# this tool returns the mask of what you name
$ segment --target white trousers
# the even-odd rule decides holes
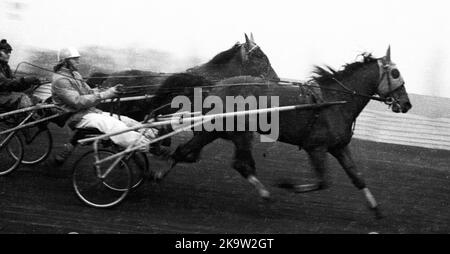
[[[76,126],[76,128],[96,128],[100,131],[106,134],[117,132],[121,131],[130,127],[134,127],[140,123],[130,118],[121,115],[119,121],[117,113],[112,116],[107,112],[103,112],[101,113],[89,113],[83,116],[80,122]],[[141,131],[132,131],[126,132],[122,134],[111,136],[110,139],[116,144],[124,148],[125,148],[131,145],[135,146],[147,144],[151,141],[147,138],[155,138],[157,130],[153,129],[144,129]]]

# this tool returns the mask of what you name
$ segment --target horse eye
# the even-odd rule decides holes
[[[399,73],[398,69],[394,69],[392,70],[391,71],[391,76],[395,79],[399,78],[400,76],[400,71]]]

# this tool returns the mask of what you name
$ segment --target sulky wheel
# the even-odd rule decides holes
[[[10,133],[0,135],[0,175],[5,175],[11,172],[19,166],[23,157],[24,153],[23,145],[21,140],[15,135],[15,131]],[[5,129],[4,128],[0,128],[0,131]]]
[[[135,189],[141,185],[144,179],[144,172],[147,172],[149,167],[149,162],[147,157],[145,153],[141,152],[135,152],[124,158],[121,160],[125,161],[127,166],[129,167],[132,174],[131,189]],[[104,184],[109,188],[113,190],[121,191],[125,191],[126,189],[111,182],[105,181]]]
[[[133,189],[139,187],[143,181],[144,177],[144,172],[148,172],[149,168],[149,162],[147,157],[145,153],[141,152],[135,152],[128,158],[127,159],[127,164],[132,172],[133,175],[132,186]]]
[[[51,152],[53,144],[53,139],[50,130],[46,128],[41,130],[37,126],[26,130],[19,131],[20,135],[19,135],[22,139],[24,146],[24,155],[22,160],[22,164],[33,165],[37,164],[43,161],[48,157]]]
[[[121,202],[126,196],[131,188],[132,178],[132,172],[126,163],[122,159],[108,172],[108,170],[115,160],[115,159],[101,164],[98,168],[94,165],[95,161],[95,155],[94,151],[89,151],[82,155],[75,163],[73,167],[73,187],[78,197],[85,203],[93,207],[102,208],[111,207]],[[115,154],[114,152],[104,149],[98,149],[98,156],[100,160]]]

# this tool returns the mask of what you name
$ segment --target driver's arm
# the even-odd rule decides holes
[[[0,92],[18,92],[26,90],[31,87],[32,83],[27,83],[24,78],[8,78],[2,73],[0,73]]]
[[[52,93],[63,101],[63,103],[74,109],[79,110],[89,108],[94,106],[100,103],[102,99],[101,93],[93,91],[93,93],[85,95],[81,95],[77,89],[73,87],[73,86],[69,79],[61,78],[57,80],[52,84]]]

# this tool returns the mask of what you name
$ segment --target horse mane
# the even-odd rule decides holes
[[[255,83],[263,83],[267,81],[260,77],[251,76],[247,75],[245,76],[237,76],[224,79],[219,82],[218,85],[223,84],[236,84]]]
[[[334,79],[341,80],[346,78],[357,70],[370,63],[376,62],[378,59],[373,57],[371,53],[364,52],[360,55],[363,57],[363,61],[357,61],[344,65],[342,70],[338,71],[327,65],[324,67],[314,66],[313,75],[312,79],[320,84],[327,85],[335,82]]]
[[[148,75],[153,75],[158,74],[155,72],[132,69],[130,70],[126,70],[112,73],[111,75],[110,73],[110,77],[119,76],[125,76],[129,75],[131,76]]]
[[[242,45],[243,44],[235,44],[233,47],[227,50],[222,52],[217,55],[212,59],[208,62],[207,61],[206,65],[210,65],[210,64],[214,65],[218,65],[223,64],[228,62],[237,54],[240,49]]]
[[[178,73],[170,76],[166,79],[163,82],[155,92],[155,97],[163,97],[170,96],[187,93],[191,94],[194,90],[189,88],[208,86],[213,86],[214,84],[210,81],[202,76],[190,73]]]
[[[109,76],[110,74],[105,73],[101,72],[95,72],[91,74],[86,81],[86,82],[91,88],[95,88],[97,85],[101,85]]]
[[[196,73],[204,71],[211,68],[215,69],[220,65],[228,63],[238,52],[242,46],[241,44],[237,43],[234,46],[227,50],[220,53],[215,56],[209,61],[203,64],[192,67],[187,69],[186,72],[191,73]]]

